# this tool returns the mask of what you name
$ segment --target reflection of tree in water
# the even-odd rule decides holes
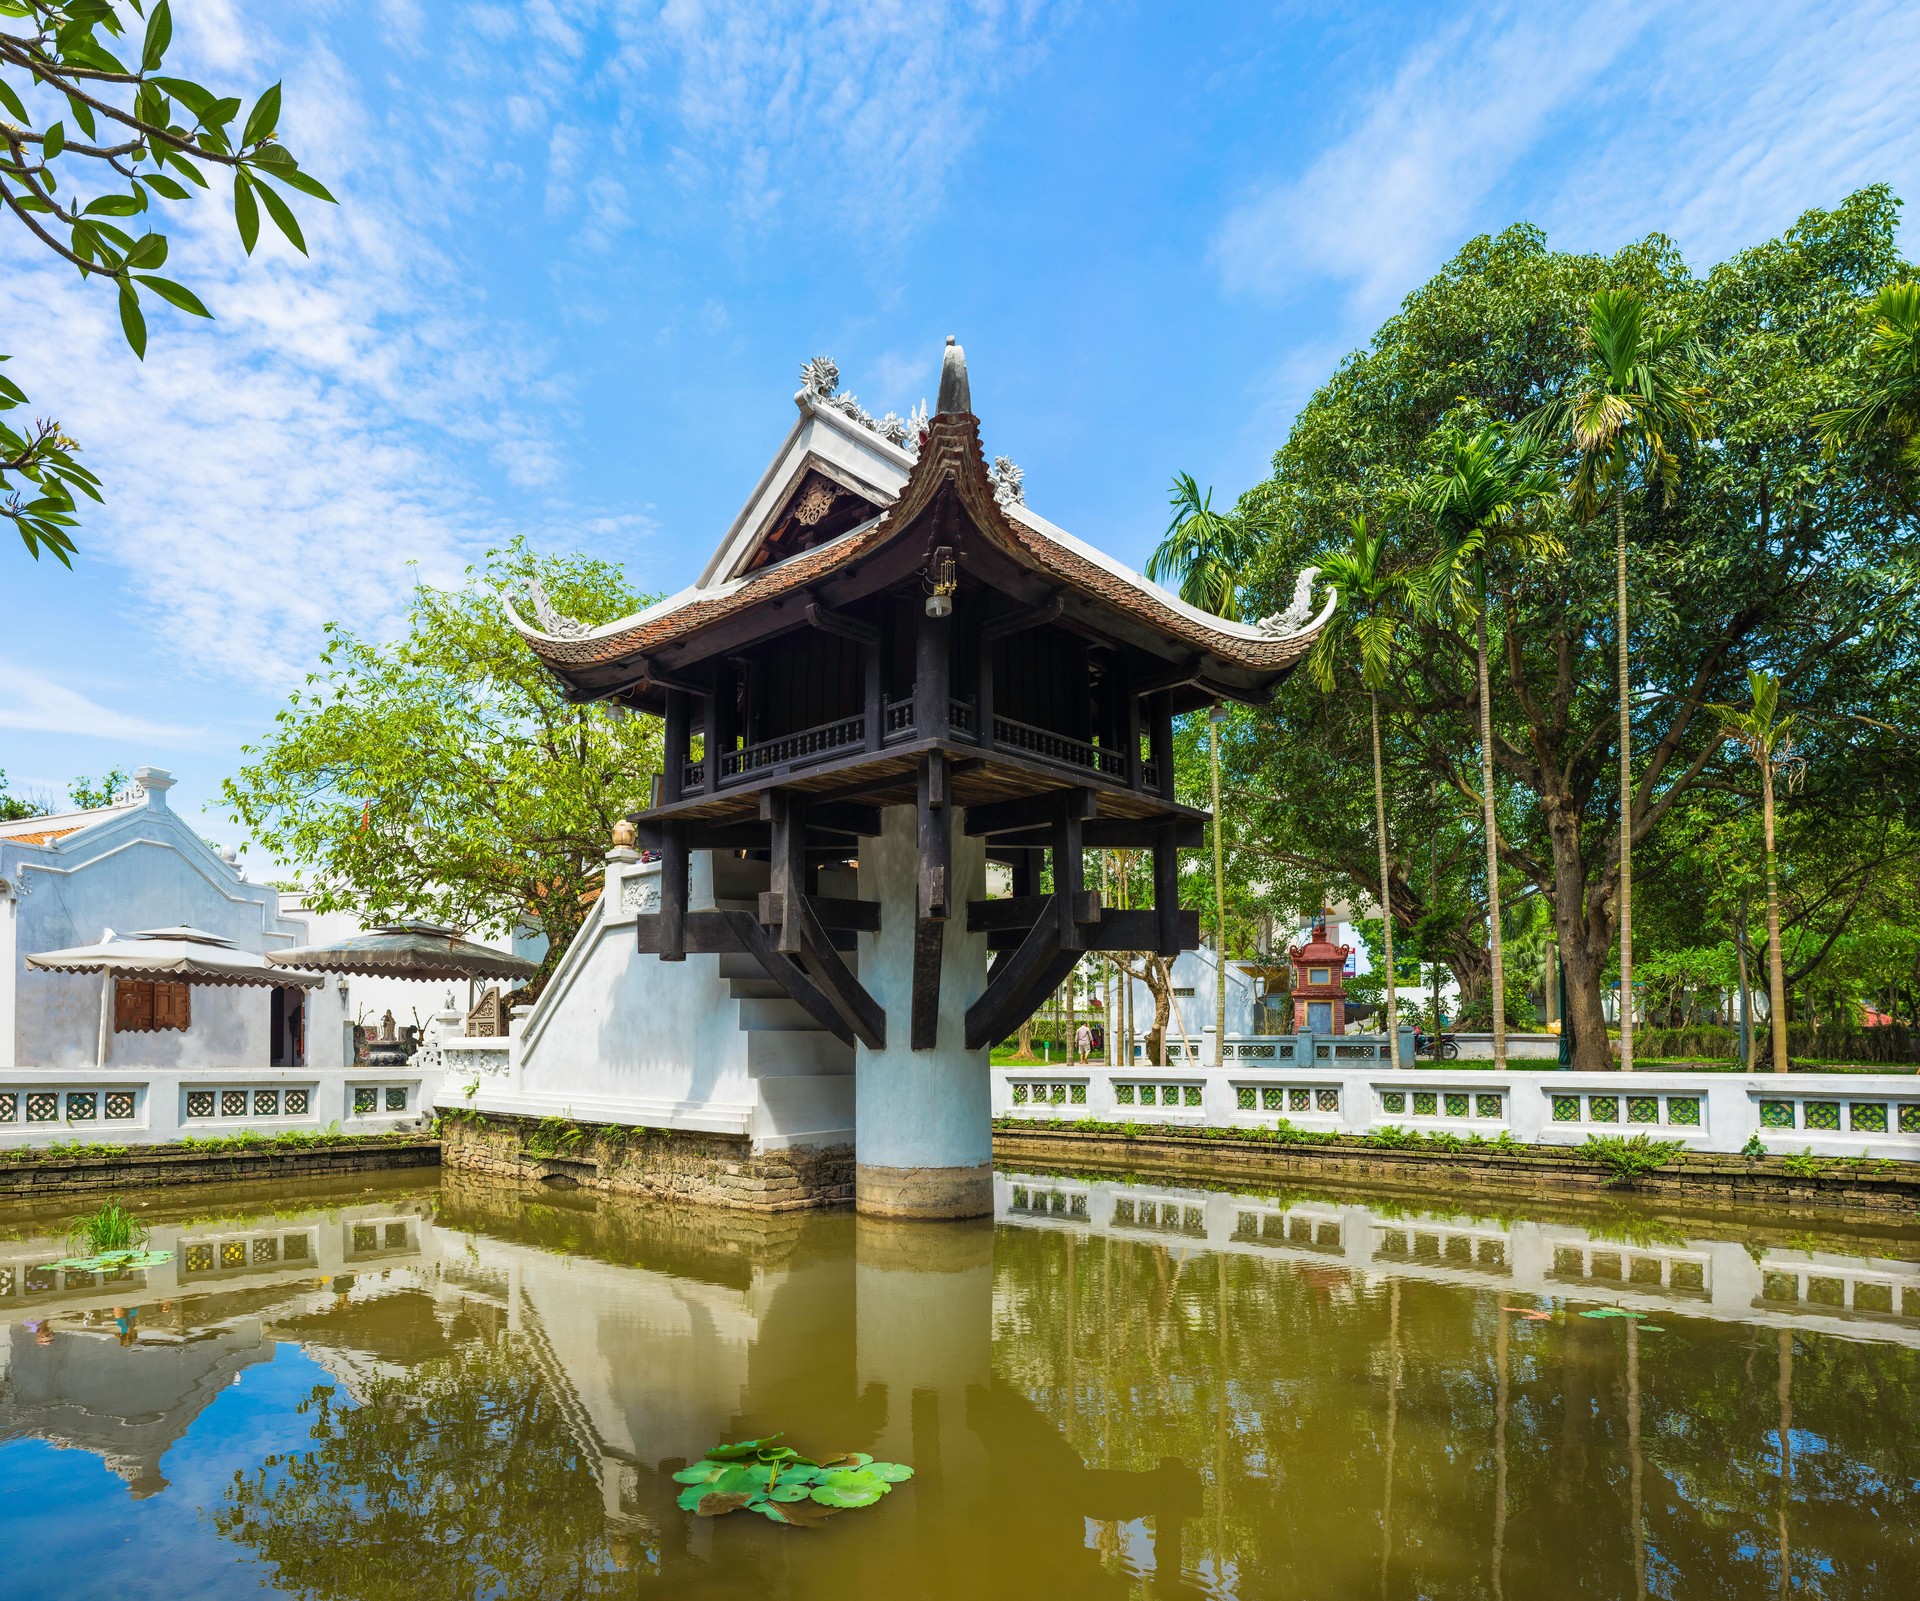
[[[606,1530],[601,1489],[549,1386],[516,1341],[475,1344],[397,1376],[375,1377],[357,1408],[330,1386],[318,1386],[301,1408],[312,1419],[311,1450],[268,1458],[251,1478],[237,1474],[214,1518],[217,1528],[275,1569],[275,1583],[293,1593],[352,1601],[564,1597],[593,1598],[631,1593],[635,1577],[626,1573]]]
[[[1920,1387],[1920,1351],[1809,1336],[1784,1348],[1774,1331],[1706,1320],[1678,1301],[1657,1332],[1631,1336],[1622,1320],[1525,1323],[1500,1309],[1515,1298],[1495,1277],[1483,1290],[1411,1279],[1392,1284],[1346,1267],[1207,1253],[1177,1240],[1073,1239],[1067,1231],[1002,1229],[996,1243],[995,1378],[1029,1399],[1084,1463],[1139,1472],[1173,1459],[1200,1470],[1206,1489],[1179,1549],[1188,1573],[1240,1597],[1378,1594],[1387,1555],[1390,1593],[1442,1600],[1543,1595],[1613,1601],[1638,1593],[1712,1597],[1775,1593],[1789,1548],[1793,1592],[1863,1600],[1900,1592],[1920,1547],[1907,1499],[1920,1476],[1920,1440],[1909,1424]],[[1169,1542],[1156,1538],[1154,1593],[1169,1584]],[[1120,1563],[1118,1525],[1091,1531],[1094,1545]],[[1781,1418],[1791,1418],[1790,1449],[1780,1446]]]

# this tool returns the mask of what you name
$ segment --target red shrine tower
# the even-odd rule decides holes
[[[1332,942],[1327,931],[1327,914],[1323,911],[1317,918],[1305,943],[1288,951],[1294,967],[1294,1030],[1336,1035],[1344,1034],[1344,965],[1353,948]]]

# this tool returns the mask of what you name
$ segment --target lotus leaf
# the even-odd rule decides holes
[[[714,1447],[707,1454],[707,1459],[719,1462],[737,1461],[756,1456],[764,1450],[773,1447],[773,1443],[782,1437],[780,1432],[764,1438]]]
[[[870,1505],[879,1500],[888,1491],[886,1485],[877,1481],[858,1486],[841,1487],[829,1484],[817,1485],[810,1492],[811,1498],[822,1505],[840,1508],[855,1508]]]
[[[748,1494],[731,1494],[707,1491],[693,1508],[697,1515],[705,1517],[719,1516],[752,1505],[756,1497]]]
[[[843,1509],[872,1505],[889,1492],[893,1484],[912,1478],[914,1470],[902,1464],[876,1462],[868,1453],[850,1452],[821,1464],[791,1448],[773,1443],[782,1437],[778,1435],[714,1448],[705,1457],[672,1475],[676,1482],[686,1486],[677,1499],[680,1506],[701,1516],[716,1516],[742,1509],[761,1514],[773,1522],[799,1527],[814,1526]]]

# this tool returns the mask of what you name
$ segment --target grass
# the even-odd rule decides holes
[[[129,1211],[117,1201],[109,1200],[90,1213],[73,1221],[68,1238],[69,1249],[75,1257],[95,1257],[111,1252],[136,1251],[144,1248],[151,1232]]]
[[[235,1134],[202,1138],[186,1137],[165,1145],[130,1145],[74,1140],[52,1142],[43,1147],[14,1147],[0,1151],[0,1164],[89,1159],[129,1162],[167,1153],[238,1154],[277,1150],[299,1150],[414,1137],[412,1131],[343,1132],[335,1124],[321,1131],[283,1130],[270,1136],[249,1129]]]
[[[1590,1135],[1576,1153],[1608,1169],[1611,1184],[1626,1184],[1648,1175],[1669,1164],[1685,1151],[1684,1143],[1679,1141],[1657,1141],[1643,1133],[1629,1137],[1613,1135]]]

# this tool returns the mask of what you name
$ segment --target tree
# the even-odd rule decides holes
[[[1751,666],[1774,672],[1794,702],[1812,762],[1802,809],[1812,816],[1834,796],[1883,817],[1920,786],[1920,744],[1902,731],[1920,723],[1920,616],[1908,576],[1920,561],[1920,523],[1880,451],[1842,442],[1825,461],[1816,417],[1856,398],[1872,379],[1863,303],[1877,285],[1914,276],[1895,248],[1898,202],[1871,187],[1696,276],[1659,235],[1607,256],[1556,252],[1530,227],[1472,241],[1312,395],[1275,458],[1273,475],[1241,496],[1240,516],[1269,532],[1241,585],[1250,611],[1283,605],[1296,570],[1347,543],[1352,517],[1402,496],[1431,468],[1437,439],[1492,420],[1515,424],[1579,384],[1592,361],[1577,336],[1584,309],[1600,288],[1637,286],[1663,324],[1692,328],[1717,397],[1708,438],[1690,454],[1674,494],[1625,497],[1639,603],[1634,625],[1638,803],[1623,817],[1617,801],[1616,529],[1558,513],[1552,525],[1567,554],[1550,567],[1490,564],[1491,669],[1505,680],[1491,708],[1504,871],[1548,897],[1567,983],[1572,1064],[1587,1072],[1611,1065],[1601,998],[1611,974],[1621,833],[1639,850],[1677,813],[1701,798],[1734,801],[1756,786],[1727,750],[1707,703],[1738,700]],[[1457,628],[1413,617],[1380,704],[1394,834],[1433,840],[1444,872],[1395,875],[1396,937],[1441,905],[1469,906],[1479,888],[1463,888],[1460,820],[1440,798],[1482,790],[1460,770],[1477,743],[1477,663]],[[1364,796],[1370,768],[1362,714],[1301,684],[1284,687],[1243,748],[1251,764],[1222,775],[1225,794],[1253,796],[1289,830],[1275,849],[1364,890],[1378,868]],[[1431,560],[1421,524],[1384,527],[1395,563]],[[1483,957],[1457,946],[1449,960],[1466,987]]]
[[[1907,472],[1920,472],[1920,283],[1906,282],[1881,286],[1873,302],[1870,341],[1870,386],[1857,402],[1822,414],[1817,420],[1830,449],[1843,444],[1870,445],[1883,438],[1896,449]]]
[[[662,757],[658,723],[604,704],[570,704],[509,625],[501,596],[539,583],[562,609],[589,620],[610,620],[648,604],[607,564],[575,556],[537,556],[516,541],[451,590],[417,587],[405,636],[389,645],[367,641],[331,624],[319,667],[278,715],[271,736],[245,752],[254,759],[222,788],[236,818],[279,860],[311,869],[316,910],[356,910],[372,918],[422,917],[464,928],[505,929],[526,921],[547,934],[550,967],[579,926],[594,896],[615,819],[643,804]]]
[[[1751,700],[1747,709],[1716,703],[1709,708],[1721,721],[1725,737],[1740,747],[1759,767],[1762,791],[1769,964],[1769,1005],[1774,1071],[1785,1074],[1789,1069],[1787,1038],[1787,1008],[1781,945],[1781,920],[1776,855],[1774,779],[1777,770],[1789,774],[1789,784],[1801,759],[1795,756],[1792,735],[1793,715],[1779,716],[1779,681],[1771,674],[1753,669],[1748,675]]]
[[[169,237],[146,226],[154,203],[186,201],[192,186],[208,188],[204,165],[232,169],[235,225],[249,255],[256,245],[261,208],[297,250],[306,251],[298,221],[276,184],[330,203],[333,198],[276,139],[282,94],[278,83],[261,93],[236,134],[242,101],[162,71],[173,34],[168,0],[140,0],[5,0],[0,17],[20,20],[19,32],[0,27],[0,209],[87,279],[104,279],[115,287],[124,337],[143,360],[148,337],[141,291],[195,316],[212,316],[192,290],[158,273],[169,257]],[[0,507],[36,560],[44,547],[69,568],[75,548],[68,530],[77,524],[75,490],[99,503],[99,480],[74,459],[78,446],[53,419],[42,418],[20,431],[0,421]],[[0,374],[0,415],[28,404],[27,394]],[[138,37],[131,68],[114,54],[108,42]],[[110,192],[85,193],[110,173]]]
[[[215,1529],[263,1562],[284,1592],[350,1601],[464,1601],[479,1594],[527,1601],[550,1596],[604,1599],[633,1593],[634,1575],[623,1572],[608,1532],[603,1492],[571,1426],[568,1407],[525,1344],[510,1337],[491,1344],[476,1342],[403,1371],[374,1371],[357,1406],[328,1385],[317,1386],[299,1408],[310,1421],[308,1449],[269,1456],[250,1475],[236,1472],[211,1516]]]
[[[11,794],[4,770],[0,770],[0,822],[14,821],[47,814],[50,808],[45,802],[33,797]]]
[[[1470,435],[1444,441],[1439,464],[1410,492],[1409,503],[1434,522],[1442,545],[1429,571],[1429,600],[1434,611],[1468,611],[1474,624],[1482,815],[1485,838],[1493,1057],[1498,1071],[1506,1066],[1506,995],[1499,882],[1500,853],[1494,768],[1492,706],[1488,659],[1488,561],[1526,562],[1560,554],[1560,545],[1551,535],[1525,520],[1525,513],[1554,494],[1555,484],[1541,465],[1539,445],[1524,436],[1512,436],[1485,425]]]
[[[1238,577],[1254,544],[1255,534],[1236,518],[1213,512],[1210,487],[1203,496],[1192,475],[1177,474],[1169,499],[1174,514],[1162,541],[1148,560],[1147,576],[1157,582],[1172,581],[1187,603],[1216,616],[1239,619]],[[1215,1067],[1223,1062],[1227,989],[1223,849],[1221,841],[1218,716],[1217,707],[1209,719],[1215,893],[1216,975]]]
[[[84,776],[76,777],[69,785],[69,795],[74,806],[80,810],[100,809],[112,805],[116,796],[127,787],[131,775],[123,768],[115,766],[103,774],[97,781]]]
[[[1608,288],[1591,296],[1583,338],[1592,361],[1571,392],[1549,401],[1528,420],[1540,437],[1566,437],[1576,455],[1569,500],[1576,515],[1588,521],[1610,502],[1614,511],[1616,579],[1615,615],[1619,780],[1622,816],[1630,817],[1634,808],[1626,497],[1634,479],[1644,486],[1659,482],[1668,505],[1681,467],[1667,436],[1691,444],[1706,428],[1705,391],[1684,381],[1697,362],[1697,350],[1680,327],[1653,328],[1647,323],[1645,298],[1633,288]],[[1633,996],[1631,930],[1631,860],[1633,832],[1630,826],[1620,833],[1618,921],[1621,977],[1620,1033],[1622,1070],[1632,1071]]]
[[[1338,594],[1338,608],[1310,652],[1308,667],[1323,693],[1334,688],[1337,662],[1352,648],[1358,648],[1361,681],[1368,695],[1384,955],[1386,1030],[1396,1062],[1399,1036],[1397,986],[1394,954],[1390,846],[1387,825],[1379,707],[1380,690],[1386,685],[1397,624],[1394,606],[1410,597],[1406,575],[1387,571],[1384,559],[1385,541],[1379,533],[1370,533],[1364,515],[1353,520],[1351,541],[1346,550],[1329,554],[1322,563],[1321,576]]]

